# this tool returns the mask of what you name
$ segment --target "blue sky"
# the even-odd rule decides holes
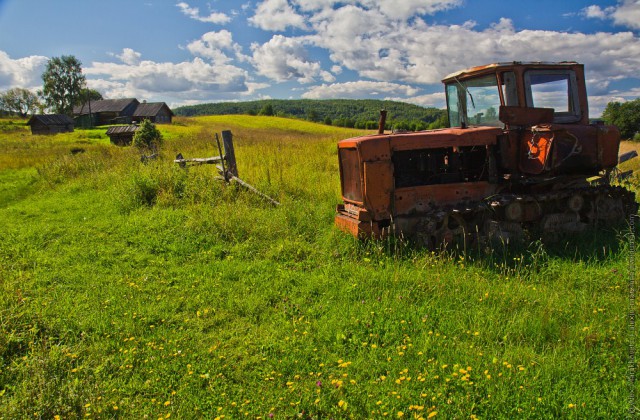
[[[140,100],[164,101],[174,106],[206,102],[248,100],[266,98],[368,98],[401,100],[426,106],[445,106],[440,79],[455,70],[498,61],[579,61],[586,65],[591,115],[598,116],[609,101],[631,100],[640,96],[640,0],[589,1],[565,0],[506,1],[502,0],[208,0],[111,0],[107,2],[91,0],[0,0],[0,91],[14,87],[39,88],[46,60],[57,55],[74,55],[81,60],[90,87],[98,90],[107,98],[135,97]]]

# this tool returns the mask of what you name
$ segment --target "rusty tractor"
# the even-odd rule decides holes
[[[521,240],[531,235],[558,236],[582,231],[589,225],[609,225],[618,223],[637,211],[634,193],[613,183],[613,179],[625,174],[618,173],[620,135],[617,127],[589,122],[584,66],[575,62],[545,63],[510,62],[475,67],[451,74],[443,79],[450,128],[425,131],[384,133],[384,113],[378,134],[341,140],[338,145],[343,204],[338,205],[335,223],[341,229],[358,237],[381,237],[388,234],[402,235],[433,248],[491,240],[506,241]],[[619,160],[631,158],[634,154],[628,154]]]

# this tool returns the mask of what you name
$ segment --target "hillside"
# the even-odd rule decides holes
[[[436,108],[426,108],[416,105],[393,101],[371,100],[349,100],[345,99],[325,100],[270,100],[239,102],[213,103],[179,107],[174,110],[175,114],[183,116],[244,114],[249,115],[273,115],[303,119],[335,126],[373,129],[377,127],[380,109],[388,110],[387,128],[415,129],[440,128],[446,125],[446,112]]]
[[[627,367],[633,337],[629,333],[629,246],[623,232],[604,230],[569,238],[556,248],[537,241],[519,249],[485,248],[463,254],[437,253],[411,246],[401,240],[359,241],[332,226],[340,189],[336,142],[365,132],[277,117],[233,116],[177,117],[173,125],[159,125],[166,142],[158,160],[142,162],[136,149],[111,146],[103,128],[49,136],[31,136],[23,122],[0,122],[0,395],[1,418],[207,419],[492,418],[626,418],[629,409]],[[240,177],[283,204],[274,208],[247,191],[219,182],[212,164],[182,169],[172,162],[178,151],[188,158],[218,155],[213,135],[227,129],[233,132]]]

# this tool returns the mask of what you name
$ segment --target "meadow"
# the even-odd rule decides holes
[[[159,160],[143,163],[136,149],[111,146],[102,128],[52,136],[32,136],[21,121],[0,120],[0,418],[192,419],[503,418],[624,418],[629,410],[628,348],[638,340],[629,334],[629,239],[624,229],[591,232],[555,247],[537,241],[517,249],[478,249],[465,254],[435,253],[395,240],[360,242],[333,227],[334,209],[340,198],[336,141],[364,132],[275,117],[212,116],[176,119],[173,125],[159,126],[166,140]],[[181,169],[171,161],[179,151],[187,158],[218,155],[213,135],[224,130],[233,131],[240,177],[283,204],[275,208],[248,192],[216,180],[216,170],[209,165]]]

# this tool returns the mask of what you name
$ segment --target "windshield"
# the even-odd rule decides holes
[[[446,90],[450,127],[458,127],[472,125],[485,125],[502,127],[503,125],[498,118],[498,112],[500,105],[500,100],[496,76],[490,75],[479,78],[470,80],[462,81],[457,80],[447,85]]]

